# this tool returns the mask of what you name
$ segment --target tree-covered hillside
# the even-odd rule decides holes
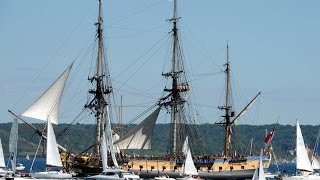
[[[72,152],[79,153],[85,150],[93,144],[94,125],[90,124],[76,124],[72,125],[66,124],[61,124],[57,126],[54,124],[54,130],[56,133],[58,143],[65,147]],[[223,141],[224,135],[222,126],[211,124],[204,124],[200,125],[196,125],[197,132],[197,136],[191,137],[192,141],[191,146],[196,154],[200,155],[217,154],[221,154],[223,150]],[[233,137],[235,137],[233,148],[237,149],[237,153],[244,154],[248,154],[250,150],[250,142],[253,138],[252,149],[252,153],[257,155],[264,146],[263,142],[266,134],[266,129],[270,132],[275,125],[263,125],[259,126],[245,125],[240,125],[233,131]],[[277,125],[272,143],[275,154],[279,159],[284,159],[288,151],[295,149],[295,127],[287,125]],[[18,156],[24,156],[28,153],[30,155],[34,154],[39,143],[39,135],[31,128],[27,124],[19,124]],[[152,150],[136,151],[131,151],[131,153],[135,153],[160,155],[168,153],[169,131],[169,124],[157,124],[154,133],[155,135],[152,141]],[[305,126],[301,126],[304,139],[308,147],[312,149],[316,141],[317,135],[320,127],[309,125]],[[11,123],[2,123],[0,126],[0,136],[2,143],[4,154],[8,156],[8,144],[11,126]],[[126,132],[135,125],[129,125],[124,128],[124,132]],[[44,128],[43,124],[32,124],[40,129]],[[44,143],[39,147],[44,148]]]

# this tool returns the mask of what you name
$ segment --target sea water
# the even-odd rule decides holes
[[[17,158],[17,163],[20,163],[24,165],[25,166],[25,170],[24,168],[23,172],[30,172],[31,167],[32,165],[32,170],[33,172],[44,171],[46,167],[46,159],[44,158],[36,158],[33,164],[33,160],[31,157],[29,160],[24,158]],[[11,170],[11,164],[9,160],[9,158],[5,158],[7,167],[9,167]]]

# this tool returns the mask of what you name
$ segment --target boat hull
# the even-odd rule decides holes
[[[259,162],[260,156],[252,156],[240,159],[223,158],[194,160],[195,165],[199,174],[200,178],[207,179],[251,179],[254,173],[255,169],[259,166]],[[166,161],[160,160],[132,160],[124,165],[124,169],[134,173],[138,173],[141,178],[152,178],[157,177],[162,175],[166,175],[173,178],[180,178],[181,176],[183,160],[171,160]],[[271,156],[263,156],[263,165],[265,170],[267,170],[270,164]]]
[[[67,173],[63,173],[58,171],[47,171],[45,172],[39,172],[31,173],[31,177],[37,179],[71,179],[72,177],[72,175]]]
[[[316,175],[309,175],[307,176],[288,176],[282,177],[282,180],[320,180],[320,176]]]

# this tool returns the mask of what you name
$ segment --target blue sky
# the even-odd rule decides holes
[[[199,111],[203,117],[201,123],[215,123],[221,114],[216,107],[220,105],[224,74],[211,75],[221,70],[225,62],[227,41],[229,42],[231,63],[234,82],[243,100],[240,108],[261,90],[262,94],[254,108],[252,114],[242,120],[241,123],[258,125],[275,123],[279,117],[279,124],[294,124],[297,118],[301,124],[319,125],[317,117],[320,108],[319,59],[320,40],[319,9],[320,2],[316,0],[304,1],[291,1],[287,0],[277,1],[230,0],[224,1],[205,0],[199,1],[192,0],[188,1],[179,1],[178,10],[181,17],[179,27],[184,54],[193,79],[192,84],[195,88],[199,105]],[[1,51],[0,78],[0,118],[1,122],[11,122],[11,117],[6,110],[10,109],[19,113],[57,77],[71,61],[79,59],[79,52],[87,47],[94,33],[97,11],[97,1],[93,0],[44,1],[38,0],[0,1],[0,47]],[[135,99],[146,91],[155,99],[161,96],[162,88],[150,88],[160,81],[164,65],[164,54],[157,52],[149,54],[148,50],[169,34],[170,24],[165,20],[172,16],[172,2],[168,0],[140,0],[136,1],[124,0],[103,0],[103,9],[105,40],[111,67],[111,76],[115,78],[113,82],[115,89],[120,87],[124,105],[129,107],[123,109],[125,122],[130,120],[142,107],[137,110],[129,105],[148,104],[153,98]],[[64,117],[61,122],[71,122],[70,118]],[[209,76],[198,76],[204,74],[212,74]],[[84,82],[88,75],[83,75]],[[140,60],[141,55],[146,59]]]

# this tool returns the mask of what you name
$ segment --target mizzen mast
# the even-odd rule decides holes
[[[231,86],[230,79],[230,71],[229,52],[229,48],[227,43],[227,54],[226,63],[224,64],[225,68],[226,80],[226,90],[225,101],[225,105],[217,107],[220,109],[224,111],[224,115],[221,116],[224,118],[221,122],[215,124],[219,124],[225,126],[224,155],[228,156],[231,155],[230,152],[231,146],[230,148],[231,142],[232,128],[236,121],[243,115],[247,112],[247,111],[253,104],[261,93],[260,91],[238,114],[235,114],[235,111],[233,111],[232,100]]]
[[[168,73],[161,74],[166,77],[171,77],[172,81],[172,85],[171,89],[165,88],[164,91],[170,93],[166,96],[162,100],[166,101],[162,105],[166,106],[164,107],[170,106],[171,110],[171,148],[171,154],[173,157],[177,155],[177,141],[178,127],[181,122],[180,118],[183,118],[180,114],[182,110],[181,109],[185,101],[181,94],[181,93],[190,90],[187,82],[181,83],[179,78],[181,73],[183,73],[183,67],[178,67],[183,65],[182,60],[181,50],[179,42],[177,23],[180,18],[177,15],[177,2],[178,1],[174,0],[173,16],[174,17],[168,20],[172,22],[173,26],[171,31],[173,38],[172,61],[172,71]]]
[[[96,67],[96,71],[93,77],[88,78],[91,82],[91,83],[95,84],[95,89],[88,90],[90,91],[88,92],[94,96],[92,100],[85,105],[85,107],[93,111],[95,115],[96,121],[96,129],[94,141],[95,141],[94,146],[94,153],[100,154],[100,142],[106,121],[106,109],[108,104],[106,95],[112,92],[111,82],[110,84],[107,77],[110,77],[105,73],[107,73],[105,69],[106,63],[104,48],[103,43],[103,34],[102,25],[103,21],[101,13],[101,0],[99,0],[98,18],[98,22],[95,24],[97,28],[96,40],[98,45],[97,52]]]
[[[225,68],[226,80],[226,90],[225,101],[225,105],[217,107],[220,108],[218,109],[224,110],[224,115],[222,116],[224,119],[224,121],[216,124],[221,124],[225,126],[225,136],[224,151],[224,155],[229,155],[230,151],[231,135],[231,127],[234,121],[232,121],[233,116],[234,118],[235,113],[236,112],[232,111],[232,99],[231,94],[230,75],[230,69],[229,56],[229,52],[228,43],[227,46],[227,53],[226,64],[224,64]]]

